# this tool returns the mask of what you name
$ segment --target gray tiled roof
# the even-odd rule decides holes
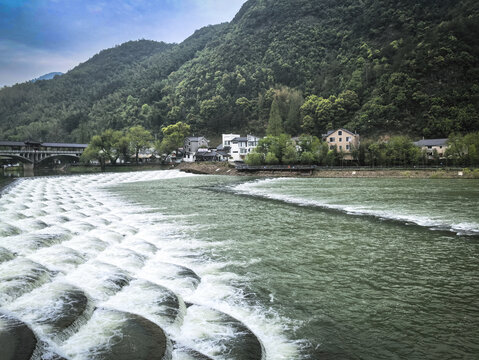
[[[24,142],[7,141],[0,141],[0,146],[23,146],[25,145]]]
[[[447,145],[448,139],[446,138],[442,138],[438,139],[423,139],[414,143],[415,145],[420,147],[425,146],[443,146]]]
[[[207,142],[207,139],[201,136],[202,137],[188,137],[185,139],[189,139],[187,140],[194,142],[198,142],[202,139],[206,140]]]
[[[338,128],[340,129],[331,130],[330,129],[327,133],[322,135],[323,137],[327,137],[336,131],[339,130],[346,132],[352,135],[358,135],[348,130],[343,128]]]
[[[32,143],[39,144],[40,146],[45,147],[58,147],[77,148],[85,148],[89,145],[87,144],[63,143],[47,143],[33,142],[29,142]],[[0,141],[0,146],[25,146],[29,141],[24,142],[8,141]]]
[[[89,145],[87,144],[83,144],[65,143],[41,143],[41,146],[46,147],[60,147],[79,148],[85,148]]]

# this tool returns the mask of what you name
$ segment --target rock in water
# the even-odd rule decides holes
[[[122,326],[121,331],[123,335],[119,341],[114,343],[108,351],[106,359],[117,360],[128,360],[132,359],[143,360],[163,360],[167,351],[167,339],[162,329],[155,324],[145,318],[132,314],[125,314],[126,319]]]
[[[138,315],[120,311],[101,308],[98,308],[94,313],[91,319],[80,330],[64,343],[62,347],[67,354],[74,358],[82,358],[106,360],[164,360],[171,359],[171,344],[164,332],[158,325]]]
[[[52,276],[52,272],[51,272],[43,266],[27,259],[15,259],[0,265],[0,306],[4,305],[7,302],[11,301],[41,285],[49,281]]]
[[[0,356],[2,360],[29,360],[35,348],[37,341],[33,332],[27,325],[20,321],[4,314],[0,313]]]
[[[197,328],[195,335],[191,340],[194,345],[193,347],[213,357],[217,356],[231,360],[260,360],[264,358],[265,351],[262,343],[252,331],[242,322],[227,314],[208,307],[193,304],[188,307],[186,316],[184,322],[184,326],[188,326],[189,322],[202,324],[201,328]]]

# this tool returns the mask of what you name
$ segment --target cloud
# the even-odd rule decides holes
[[[0,0],[0,13],[1,55],[0,84],[11,84],[15,82],[24,81],[50,71],[64,71],[72,67],[75,62],[86,60],[100,50],[112,47],[130,40],[145,39],[169,42],[180,42],[201,27],[231,20],[246,0],[67,0]]]
[[[65,72],[76,66],[79,62],[87,59],[89,55],[83,54],[77,54],[54,52],[47,50],[29,47],[23,44],[6,40],[0,40],[0,52],[2,55],[0,58],[0,87],[7,86],[28,81],[50,72]]]

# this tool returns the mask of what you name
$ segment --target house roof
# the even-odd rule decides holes
[[[202,140],[203,138],[206,141],[208,141],[205,137],[201,136],[199,137],[187,137],[186,139],[193,142],[198,142]]]
[[[213,157],[217,156],[217,153],[213,151],[213,152],[202,153],[200,154],[197,153],[197,155],[201,155],[203,157]]]
[[[23,146],[26,144],[23,142],[7,141],[0,141],[0,146]]]
[[[242,141],[244,142],[248,141],[248,138],[246,137],[237,137],[231,140],[233,142],[238,142]]]
[[[419,141],[414,142],[415,145],[420,147],[425,146],[442,146],[447,145],[448,139],[446,138],[441,138],[439,139],[423,139]]]
[[[58,147],[77,148],[85,148],[89,145],[87,144],[65,143],[52,143],[28,141],[23,142],[9,141],[0,141],[0,146],[24,146],[28,144],[31,145],[38,145],[44,147]]]
[[[354,135],[358,135],[348,130],[343,128],[338,128],[340,129],[330,130],[325,134],[321,135],[324,137],[327,137],[333,133],[340,130],[348,133],[354,136]]]
[[[85,148],[89,145],[87,144],[82,144],[64,143],[41,143],[41,146],[46,147],[61,147],[80,148]]]

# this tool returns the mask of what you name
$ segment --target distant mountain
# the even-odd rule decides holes
[[[168,44],[144,40],[129,42],[101,52],[67,73],[50,81],[21,84],[0,89],[0,132],[3,138],[85,142],[94,134],[107,128],[122,129],[138,123],[158,134],[162,126],[185,120],[197,134],[212,135],[224,132],[253,132],[259,135],[264,134],[273,102],[279,106],[284,128],[293,136],[304,131],[317,135],[332,127],[345,127],[367,136],[388,133],[402,133],[417,137],[446,137],[452,132],[479,131],[479,3],[475,0],[361,0],[248,0],[230,23],[204,27],[180,44]]]
[[[46,74],[39,77],[35,79],[31,80],[31,82],[35,82],[41,80],[50,80],[57,76],[63,75],[63,73],[61,72],[52,72],[47,74]]]

